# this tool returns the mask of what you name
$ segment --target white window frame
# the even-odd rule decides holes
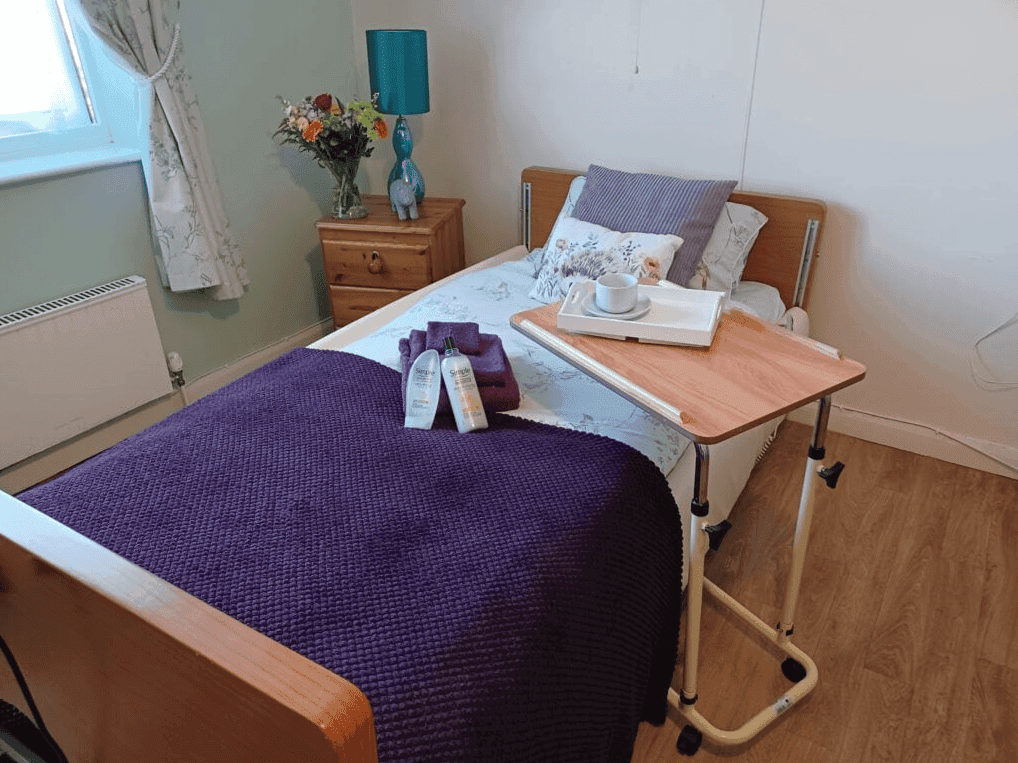
[[[148,129],[151,106],[151,85],[146,79],[130,71],[118,61],[118,57],[92,30],[76,0],[64,0],[95,118],[95,124],[71,130],[0,138],[0,185],[92,168],[142,160],[148,153]]]

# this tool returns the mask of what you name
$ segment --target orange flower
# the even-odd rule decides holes
[[[302,135],[305,140],[310,143],[315,141],[322,130],[324,126],[321,120],[315,119],[310,122],[307,127],[303,130]]]
[[[378,117],[373,123],[373,127],[379,139],[383,139],[387,137],[388,133],[387,125],[382,117]]]

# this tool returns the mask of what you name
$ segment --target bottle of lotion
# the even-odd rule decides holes
[[[469,360],[459,352],[452,337],[446,337],[445,342],[445,355],[442,361],[442,375],[450,401],[458,431],[464,433],[487,428],[488,424],[476,381]]]
[[[417,357],[409,372],[405,400],[405,428],[431,429],[436,414],[441,387],[440,360],[437,350],[431,349],[423,352]]]

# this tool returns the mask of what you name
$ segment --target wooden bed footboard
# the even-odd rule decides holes
[[[377,762],[372,711],[366,698],[353,684],[227,616],[0,491],[0,631],[16,657],[46,725],[72,763],[297,761]],[[0,697],[29,712],[8,666],[0,664]]]

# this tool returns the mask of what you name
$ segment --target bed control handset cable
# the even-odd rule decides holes
[[[35,722],[34,723],[12,704],[0,699],[0,763],[11,761],[18,763],[67,763],[67,759],[60,747],[49,733],[36,706],[20,668],[5,640],[0,635],[0,648],[20,688]]]

